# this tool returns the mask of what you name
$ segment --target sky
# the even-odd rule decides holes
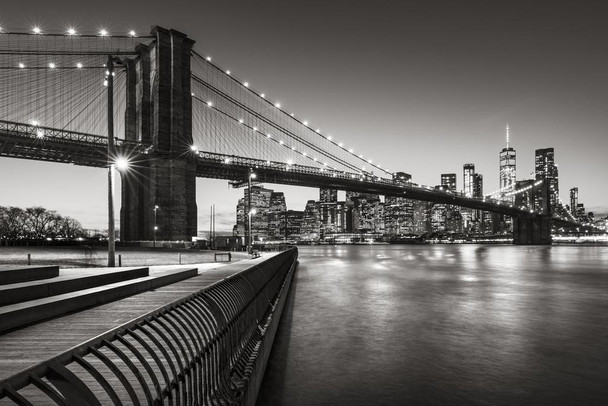
[[[484,177],[484,193],[498,190],[498,153],[505,143],[505,125],[510,125],[510,145],[517,150],[517,179],[526,179],[534,169],[534,149],[553,147],[559,168],[561,200],[567,202],[570,187],[579,187],[579,201],[598,215],[608,214],[608,190],[605,186],[608,144],[608,5],[601,1],[436,1],[287,1],[166,1],[146,0],[87,2],[69,0],[4,2],[0,15],[0,26],[11,31],[29,31],[35,23],[50,32],[64,32],[68,24],[93,33],[103,26],[115,33],[131,30],[146,34],[153,25],[177,29],[196,41],[194,48],[202,55],[211,55],[214,62],[267,94],[269,99],[280,100],[283,107],[339,138],[390,170],[410,173],[418,184],[439,185],[441,173],[457,173],[459,190],[462,186],[462,165],[471,162]],[[106,176],[105,170],[1,157],[0,162],[0,206],[43,206],[79,220],[87,228],[107,229]],[[229,188],[226,181],[197,179],[198,230],[209,229],[209,206],[216,204],[216,230],[229,232],[236,220],[236,204],[244,190]],[[318,189],[266,184],[269,188],[285,192],[288,209],[302,210],[308,199],[318,199]]]

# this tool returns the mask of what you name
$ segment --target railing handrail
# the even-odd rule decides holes
[[[101,404],[90,383],[100,392],[101,387],[114,403],[126,391],[132,402],[163,403],[167,398],[170,404],[211,404],[220,399],[234,401],[243,395],[248,379],[246,367],[255,356],[255,351],[288,279],[292,275],[297,259],[297,248],[294,247],[187,296],[152,311],[22,371],[0,382],[0,398],[7,397],[19,403],[29,404],[27,396],[19,392],[25,388],[36,388],[58,404],[71,402]],[[89,375],[79,376],[69,369],[77,365],[88,371]],[[111,374],[94,365],[108,367]]]

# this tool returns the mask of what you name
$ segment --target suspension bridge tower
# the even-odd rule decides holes
[[[196,178],[196,164],[192,155],[188,153],[192,144],[192,108],[190,70],[191,51],[194,41],[178,31],[155,27],[151,31],[156,40],[148,45],[139,44],[137,58],[125,61],[127,73],[127,95],[125,117],[125,139],[151,145],[148,153],[133,165],[133,169],[122,175],[121,235],[124,241],[147,240],[188,240],[197,235],[197,212],[195,186]]]

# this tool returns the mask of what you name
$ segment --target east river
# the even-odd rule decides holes
[[[322,246],[300,247],[300,262],[283,315],[258,399],[258,405],[464,405],[608,405],[608,247],[570,246],[392,245],[365,246]]]

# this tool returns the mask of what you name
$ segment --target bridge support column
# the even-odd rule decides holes
[[[513,216],[513,230],[514,244],[519,245],[551,245],[551,215],[522,215],[522,216]]]
[[[190,148],[192,144],[192,107],[190,73],[191,48],[194,42],[178,31],[155,27],[151,33],[157,38],[150,46],[140,45],[139,50],[140,56],[133,62],[127,63],[126,139],[152,144],[150,151],[133,164],[131,169],[123,174],[122,183],[121,236],[124,241],[145,240],[154,240],[156,227],[156,240],[188,240],[197,235],[196,178],[196,164]],[[156,218],[154,208],[157,204]]]

